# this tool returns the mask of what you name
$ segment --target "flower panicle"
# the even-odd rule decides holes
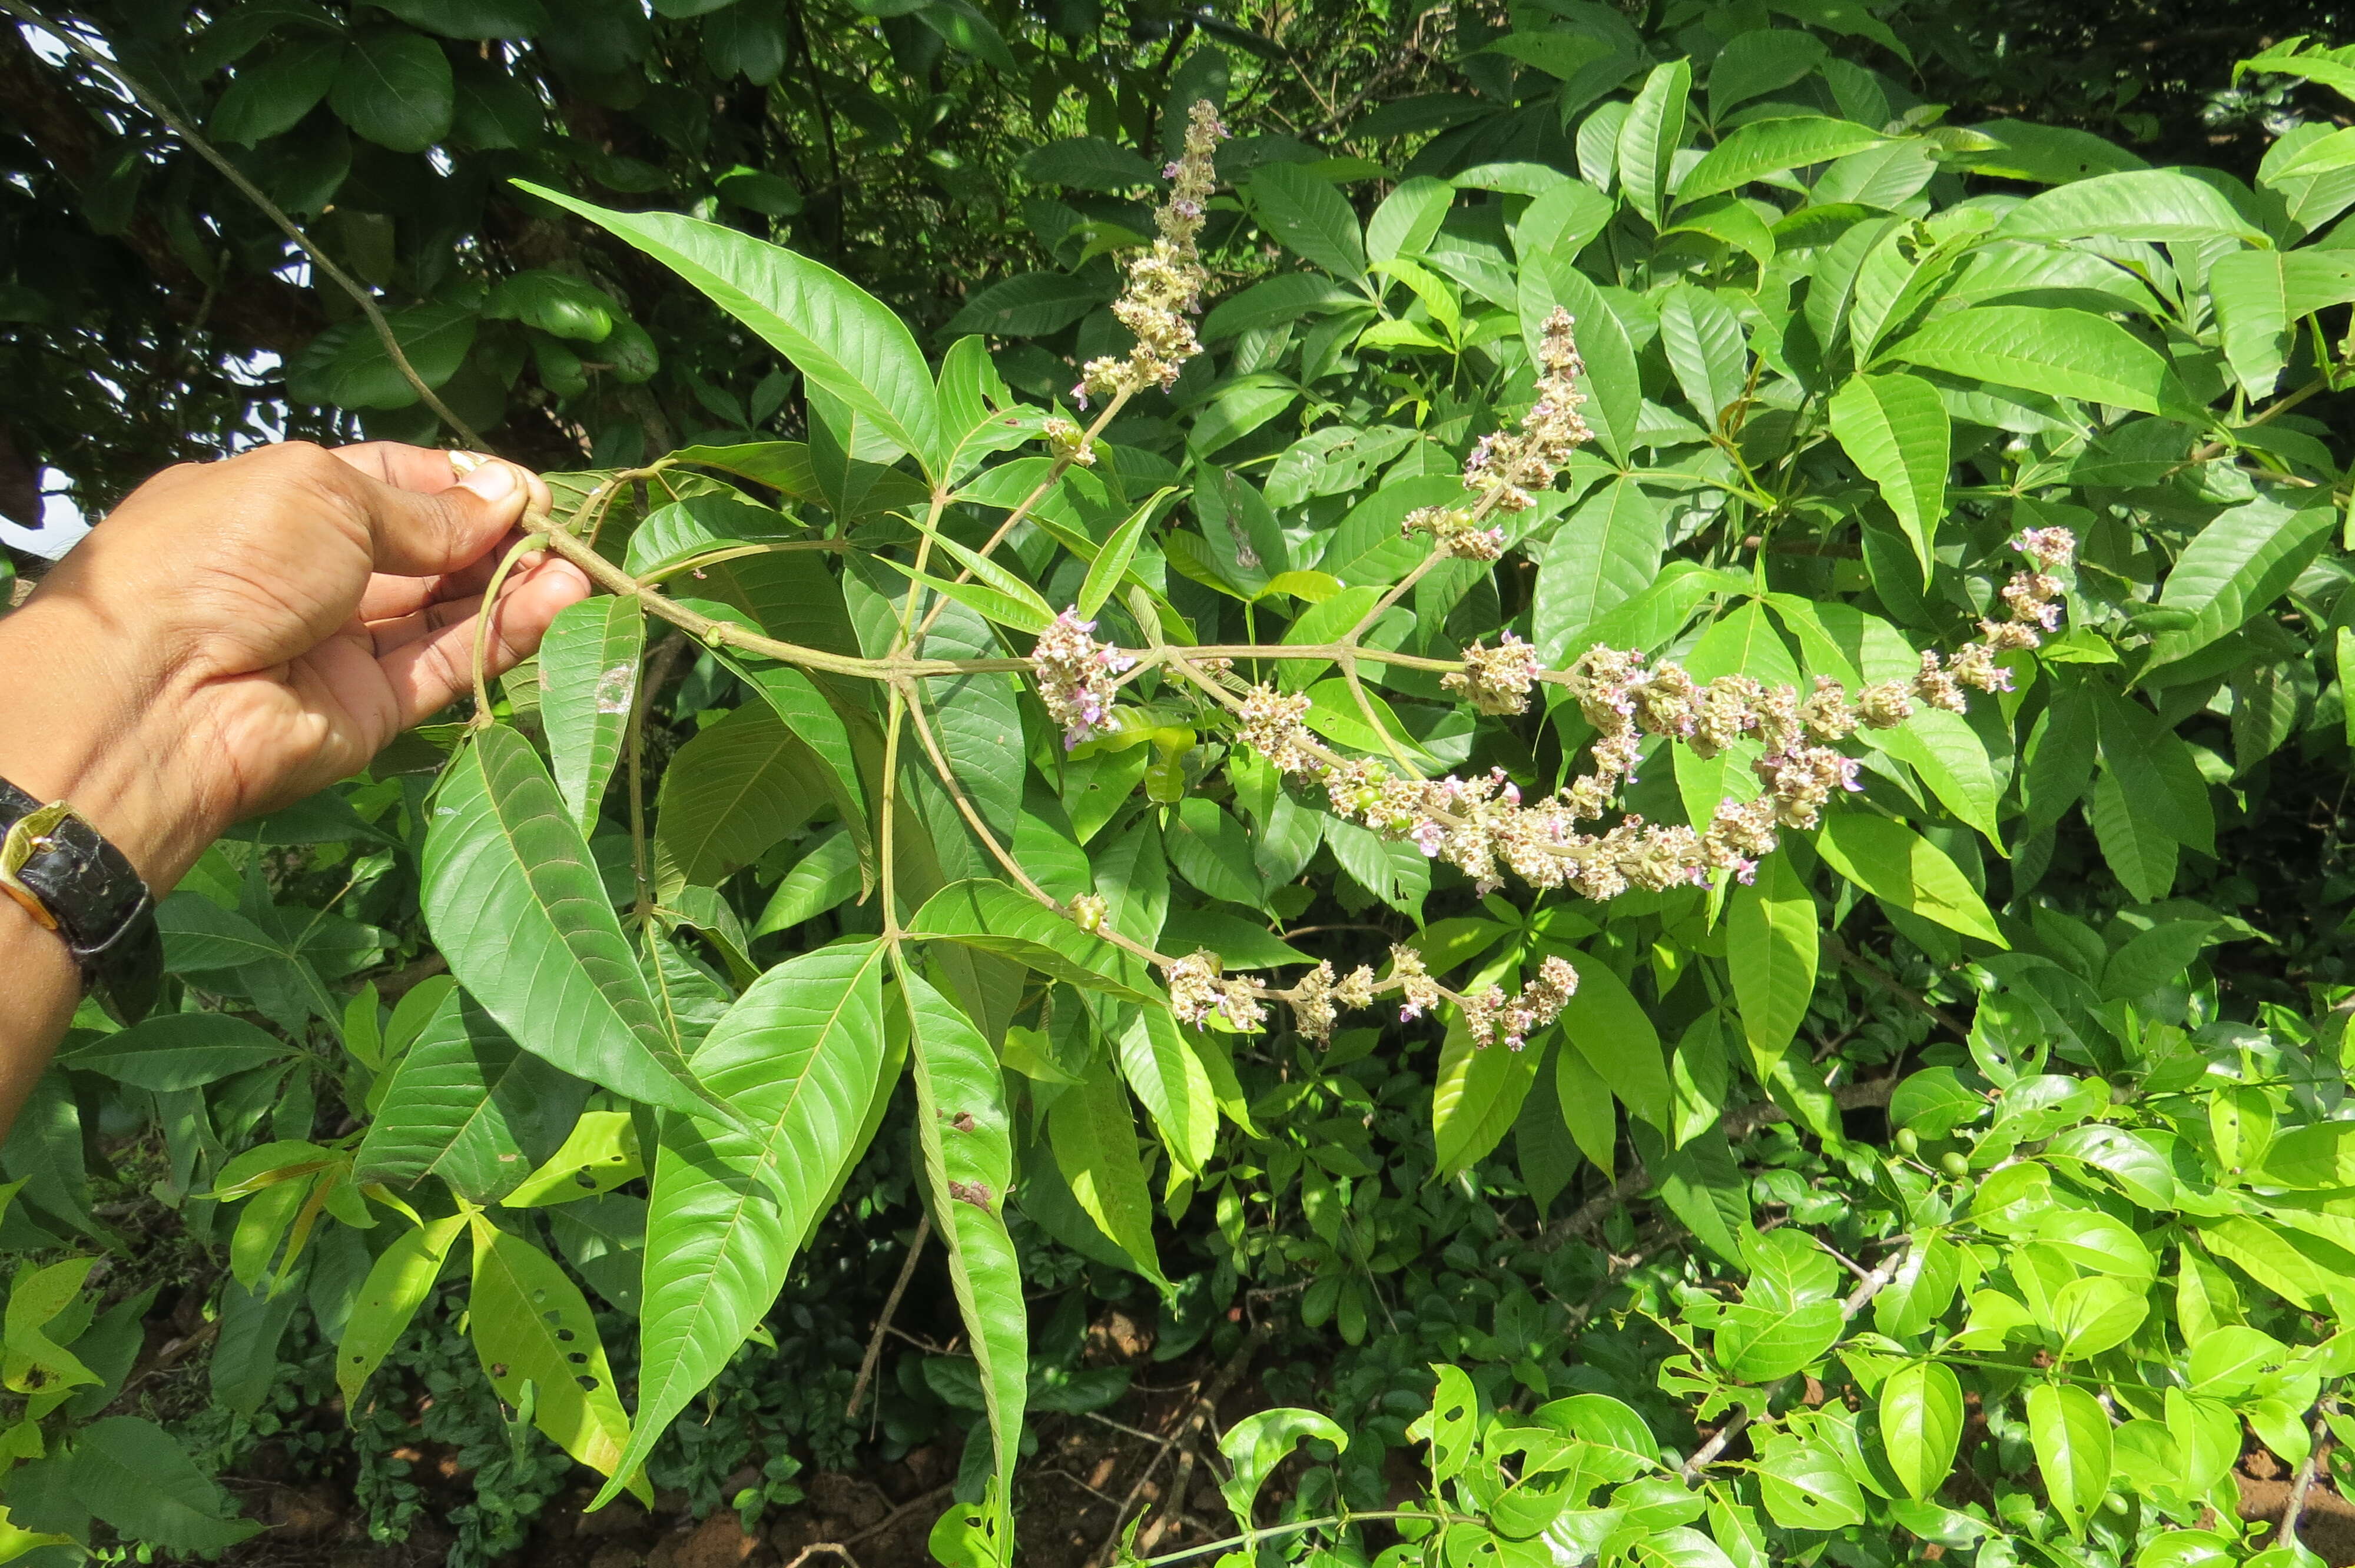
[[[1055,722],[1063,727],[1066,750],[1114,727],[1112,717],[1120,676],[1135,667],[1136,659],[1115,646],[1092,639],[1095,621],[1080,620],[1075,609],[1065,609],[1039,635],[1030,658],[1041,701]]]
[[[1819,675],[1806,693],[1734,673],[1700,683],[1679,663],[1597,643],[1557,677],[1593,729],[1593,770],[1544,798],[1528,801],[1500,768],[1485,777],[1399,778],[1380,761],[1337,758],[1306,729],[1307,698],[1255,685],[1242,700],[1240,740],[1287,775],[1323,786],[1333,811],[1465,871],[1483,895],[1500,886],[1508,870],[1536,889],[1562,888],[1601,902],[1630,890],[1708,885],[1720,873],[1748,883],[1785,831],[1814,829],[1832,798],[1861,790],[1859,761],[1838,746],[1859,730],[1893,729],[1925,706],[1965,712],[1970,691],[2009,691],[2011,673],[1997,661],[2004,652],[2034,648],[2058,616],[2058,570],[2075,547],[2066,530],[2043,530],[2018,543],[2038,569],[2019,574],[2006,591],[2010,620],[1981,622],[1981,636],[1945,659],[1926,651],[1911,679],[1869,683],[1851,698],[1841,683]],[[1599,833],[1582,828],[1610,813],[1649,736],[1686,746],[1706,759],[1742,739],[1761,743],[1753,768],[1763,788],[1754,800],[1721,801],[1706,825],[1655,824],[1632,812]],[[1486,713],[1520,712],[1540,672],[1534,651],[1508,633],[1494,650],[1475,644],[1443,684]],[[1406,1017],[1421,1006],[1410,979]]]
[[[1083,409],[1091,395],[1108,397],[1173,386],[1185,364],[1201,350],[1188,316],[1196,311],[1209,279],[1198,255],[1197,241],[1215,185],[1215,152],[1229,133],[1212,103],[1203,99],[1191,107],[1181,154],[1163,170],[1171,188],[1155,215],[1156,236],[1150,245],[1132,253],[1126,261],[1127,287],[1112,307],[1114,315],[1137,339],[1126,356],[1106,355],[1089,361],[1071,393]]]

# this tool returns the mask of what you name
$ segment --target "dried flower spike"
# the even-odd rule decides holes
[[[1201,348],[1188,316],[1197,309],[1209,278],[1199,259],[1195,242],[1204,221],[1205,206],[1215,186],[1214,156],[1217,145],[1229,135],[1213,105],[1206,99],[1192,107],[1181,155],[1164,170],[1172,184],[1167,198],[1156,213],[1157,238],[1127,260],[1128,286],[1112,308],[1116,318],[1135,334],[1137,343],[1127,356],[1103,356],[1089,362],[1072,393],[1082,408],[1091,394],[1105,397],[1173,386],[1185,363]]]

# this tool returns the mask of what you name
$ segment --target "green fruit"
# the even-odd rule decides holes
[[[1919,1137],[1911,1128],[1898,1129],[1893,1139],[1894,1147],[1900,1154],[1910,1157],[1917,1153],[1919,1147]]]
[[[1960,1181],[1969,1173],[1969,1163],[1960,1152],[1951,1151],[1941,1157],[1939,1163],[1942,1170],[1951,1177]]]

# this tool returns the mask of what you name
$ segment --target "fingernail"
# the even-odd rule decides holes
[[[484,464],[460,480],[459,484],[486,502],[496,503],[508,499],[517,490],[517,478],[512,466],[503,462],[492,461]]]

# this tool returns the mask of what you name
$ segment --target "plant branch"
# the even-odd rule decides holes
[[[922,1257],[932,1230],[930,1214],[922,1214],[899,1275],[887,1298],[867,1347],[846,1408],[846,1419],[855,1419],[879,1361],[882,1344],[900,1302]]]

